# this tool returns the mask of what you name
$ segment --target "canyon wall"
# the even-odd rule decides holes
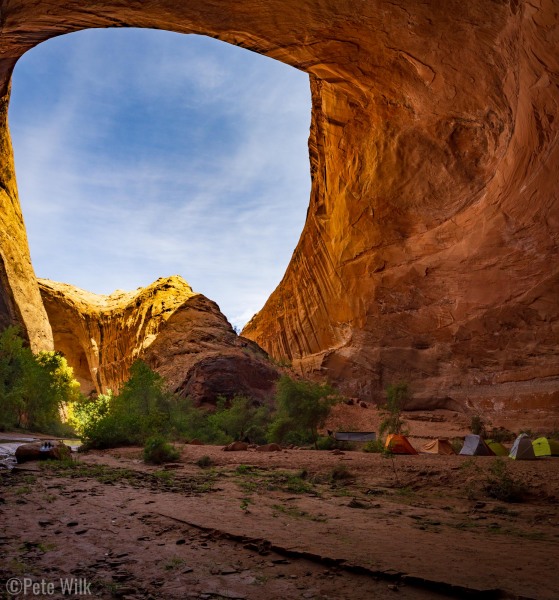
[[[313,99],[311,134],[309,142],[312,191],[306,224],[283,281],[243,332],[277,358],[288,359],[300,372],[337,383],[345,393],[378,401],[386,384],[403,380],[410,382],[416,407],[442,406],[493,410],[559,408],[559,184],[558,104],[559,92],[559,7],[555,0],[372,0],[358,4],[353,0],[213,0],[129,2],[94,0],[86,5],[76,0],[11,0],[0,5],[0,198],[4,233],[0,241],[1,322],[21,322],[35,346],[49,343],[49,331],[29,260],[18,202],[6,117],[11,73],[18,58],[27,50],[53,36],[92,27],[136,26],[205,34],[275,58],[309,73]]]
[[[171,390],[184,397],[188,396],[197,404],[214,404],[219,394],[230,398],[237,394],[246,395],[260,401],[271,399],[278,374],[265,353],[253,342],[238,336],[214,302],[192,290],[182,278],[174,276],[160,279],[148,287],[131,292],[117,291],[108,296],[93,294],[72,286],[47,280],[39,280],[39,286],[52,328],[55,349],[63,353],[72,367],[84,394],[105,392],[110,389],[116,392],[129,377],[129,368],[135,360],[142,359],[165,378]]]

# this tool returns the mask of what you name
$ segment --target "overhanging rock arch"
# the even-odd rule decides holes
[[[289,359],[299,370],[338,382],[346,393],[377,400],[385,384],[404,379],[413,384],[416,406],[465,405],[467,401],[490,406],[556,406],[559,394],[558,228],[558,27],[555,1],[489,0],[460,1],[376,0],[360,3],[348,0],[223,0],[99,2],[10,0],[0,3],[0,201],[0,325],[19,321],[35,348],[48,347],[53,340],[32,269],[18,198],[7,118],[11,72],[20,55],[48,38],[86,28],[136,26],[207,35],[257,51],[310,73],[313,99],[310,151],[312,189],[307,222],[283,281],[244,332],[275,356]]]

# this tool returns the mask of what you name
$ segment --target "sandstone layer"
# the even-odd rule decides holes
[[[143,360],[165,377],[170,388],[183,396],[189,396],[198,404],[214,404],[219,394],[230,398],[236,394],[243,394],[263,402],[271,397],[277,373],[265,354],[254,342],[237,336],[215,302],[193,291],[181,277],[161,278],[150,286],[131,292],[116,291],[109,296],[96,295],[69,285],[39,279],[39,284],[54,336],[54,348],[65,355],[79,382],[83,393],[117,391],[128,378],[130,365],[137,359]]]
[[[127,2],[96,0],[89,2],[12,0],[1,4],[0,73],[0,117],[2,226],[1,251],[2,320],[23,322],[33,343],[48,342],[48,331],[34,281],[19,211],[13,160],[6,119],[12,69],[22,53],[51,37],[86,28],[135,26],[204,34],[250,49],[309,72],[313,98],[310,149],[312,189],[307,221],[283,281],[244,333],[276,357],[288,359],[301,372],[338,383],[343,391],[366,400],[378,400],[387,384],[406,379],[414,390],[415,406],[483,407],[497,411],[523,407],[557,408],[559,401],[559,227],[558,176],[559,20],[556,0],[373,0],[357,3],[353,0],[214,0]]]

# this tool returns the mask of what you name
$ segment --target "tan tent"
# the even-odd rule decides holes
[[[457,454],[453,448],[448,439],[436,439],[427,443],[421,448],[421,452],[433,454],[450,455]]]

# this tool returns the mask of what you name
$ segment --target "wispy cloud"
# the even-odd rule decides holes
[[[109,293],[115,288],[132,289],[164,275],[179,273],[197,290],[215,300],[233,323],[240,326],[258,310],[282,277],[303,225],[310,189],[307,143],[310,117],[310,97],[306,75],[264,57],[205,38],[141,30],[90,31],[54,39],[23,57],[15,72],[10,120],[14,142],[19,189],[28,230],[33,260],[38,275],[71,283],[98,293]]]

